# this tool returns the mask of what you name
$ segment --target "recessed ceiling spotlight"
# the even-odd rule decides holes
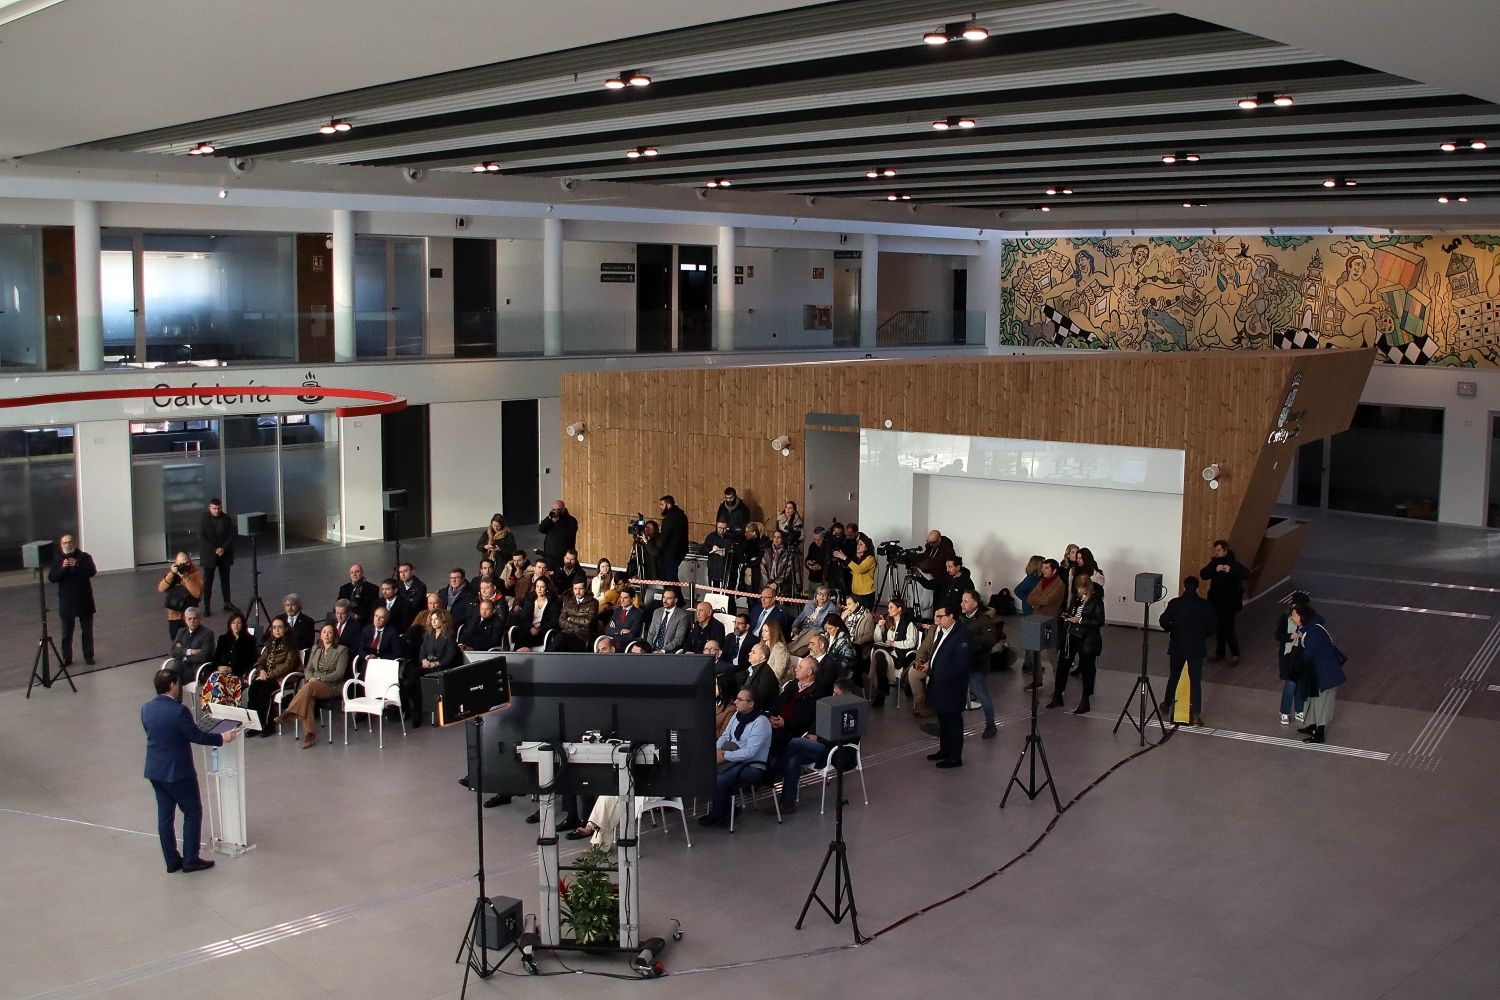
[[[965,40],[972,42],[985,41],[989,36],[989,31],[978,23],[976,12],[968,22],[950,22],[937,29],[923,33],[923,43],[937,47],[952,41]]]
[[[1481,140],[1470,140],[1469,147],[1474,150],[1483,150],[1488,148],[1488,144],[1487,141]]]
[[[626,151],[625,155],[631,159],[637,159],[643,157],[653,157],[658,155],[658,151],[655,147],[647,146],[642,146]]]
[[[1066,196],[1072,195],[1074,192],[1072,188],[1065,188],[1067,187],[1061,189],[1061,193]]]
[[[1328,178],[1321,181],[1323,188],[1332,188],[1336,187],[1338,182],[1332,178]]]
[[[1451,153],[1456,151],[1458,147],[1456,142],[1450,141],[1446,141],[1440,144],[1440,150],[1447,153]]]
[[[624,90],[627,86],[642,87],[649,86],[652,81],[650,77],[638,70],[623,71],[616,77],[605,80],[604,85],[608,90]]]
[[[1165,154],[1160,158],[1163,163],[1170,164],[1181,162],[1195,163],[1201,161],[1201,156],[1195,153],[1182,151]]]
[[[216,148],[211,142],[203,141],[188,150],[188,155],[210,155],[214,153]]]
[[[1248,96],[1240,99],[1236,102],[1238,107],[1243,110],[1254,110],[1262,107],[1271,106],[1286,108],[1294,105],[1294,99],[1289,95],[1264,92],[1253,96]]]
[[[937,130],[948,130],[953,128],[970,129],[976,127],[976,122],[972,118],[956,116],[950,116],[944,119],[936,120],[932,123],[932,127]]]
[[[1437,196],[1437,201],[1441,204],[1448,204],[1451,202],[1468,203],[1469,199],[1467,195],[1448,195],[1446,194]]]
[[[633,87],[642,88],[649,86],[652,82],[651,78],[647,75],[638,70],[636,70],[629,75],[628,83]]]
[[[891,168],[872,168],[865,171],[865,176],[870,179],[878,179],[882,177],[895,177],[896,171]]]
[[[320,126],[318,130],[320,134],[326,135],[330,135],[347,132],[352,129],[352,125],[345,120],[335,118],[330,120],[327,124]]]
[[[1040,212],[1051,212],[1051,207],[1047,205],[1042,205],[1038,207]]]
[[[726,188],[732,186],[732,181],[727,178],[712,179],[705,183],[707,188]]]
[[[976,42],[986,40],[989,36],[989,31],[985,28],[977,23],[977,13],[974,18],[964,26],[961,35],[964,39],[972,42]]]

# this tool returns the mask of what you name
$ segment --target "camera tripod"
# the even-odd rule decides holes
[[[886,602],[885,593],[889,585],[891,598],[900,598],[915,614],[920,607],[923,589],[918,577],[907,567],[903,576],[898,571],[898,563],[887,560],[879,586],[876,588],[877,603],[882,604]]]
[[[1152,686],[1148,671],[1149,643],[1149,618],[1150,602],[1145,602],[1143,608],[1141,668],[1134,689],[1127,697],[1121,712],[1112,731],[1117,733],[1122,723],[1128,719],[1139,734],[1139,746],[1143,747],[1147,745],[1146,731],[1147,725],[1153,715],[1159,728],[1165,734],[1168,728]],[[1136,715],[1131,714],[1131,700],[1139,697],[1138,711]],[[1146,710],[1149,698],[1150,710]]]
[[[244,625],[254,633],[258,630],[260,619],[263,615],[267,628],[272,618],[259,592],[259,578],[261,574],[258,565],[258,536],[252,534],[250,538],[252,549],[252,597],[245,611],[246,620]]]
[[[817,875],[794,927],[800,931],[812,903],[816,902],[835,924],[841,924],[846,915],[850,918],[855,944],[859,945],[868,940],[858,928],[858,917],[843,831],[845,799],[844,794],[844,769],[838,766],[837,754],[847,745],[840,742],[830,749],[830,760],[835,766],[835,838],[829,843]],[[817,892],[831,861],[834,865],[833,879],[834,887],[832,908]]]
[[[38,585],[41,631],[32,673],[28,684],[26,697],[29,698],[34,684],[39,683],[49,690],[58,679],[65,679],[75,694],[77,689],[58,649],[49,632],[45,581],[42,568],[36,569]],[[51,672],[51,659],[56,659],[57,669],[56,676]]]
[[[476,807],[477,873],[478,892],[455,963],[467,960],[460,997],[465,997],[471,972],[482,980],[491,977],[508,954],[495,962],[490,962],[486,924],[488,919],[498,922],[499,916],[487,894],[484,855],[484,842],[482,754],[483,716],[476,716],[469,721],[474,736],[468,743],[468,762],[472,773]]]
[[[1003,810],[1012,790],[1018,786],[1033,802],[1045,789],[1050,790],[1056,811],[1060,813],[1062,809],[1039,729],[1039,693],[1042,685],[1038,676],[1031,692],[1030,729],[1000,805]],[[1023,782],[1019,777],[1019,772],[1029,758],[1029,781]],[[1039,758],[1046,780],[1038,784],[1037,765]]]

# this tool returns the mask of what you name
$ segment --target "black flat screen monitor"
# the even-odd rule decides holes
[[[455,725],[475,716],[484,714],[507,703],[507,664],[504,656],[495,656],[474,662],[461,664],[438,673],[437,724],[441,726]]]
[[[470,753],[470,781],[489,794],[525,795],[537,790],[535,765],[518,761],[515,747],[522,742],[579,742],[585,732],[596,730],[604,737],[657,746],[660,762],[634,770],[636,795],[671,796],[708,796],[712,791],[717,770],[715,755],[715,678],[712,659],[706,656],[569,653],[532,653],[506,655],[511,697],[508,707],[484,715],[481,729],[482,779],[477,782]],[[618,780],[613,767],[563,764],[554,791],[567,794],[617,794]]]

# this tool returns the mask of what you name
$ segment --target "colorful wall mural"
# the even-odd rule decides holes
[[[1016,345],[1047,343],[1065,347],[1162,351],[1235,349],[1375,347],[1385,363],[1500,368],[1500,235],[1268,236],[1130,237],[1008,240],[1003,247],[1001,343]]]

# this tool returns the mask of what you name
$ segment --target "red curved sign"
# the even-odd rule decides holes
[[[334,413],[339,418],[398,412],[407,406],[405,397],[377,390],[300,386],[198,386],[184,387],[160,385],[148,388],[93,390],[0,398],[0,409],[88,401],[120,399],[156,399],[164,396],[197,398],[204,407],[213,405],[215,401],[227,402],[226,398],[244,395],[265,396],[297,396],[309,401],[325,398],[363,400],[369,402],[335,407]]]

